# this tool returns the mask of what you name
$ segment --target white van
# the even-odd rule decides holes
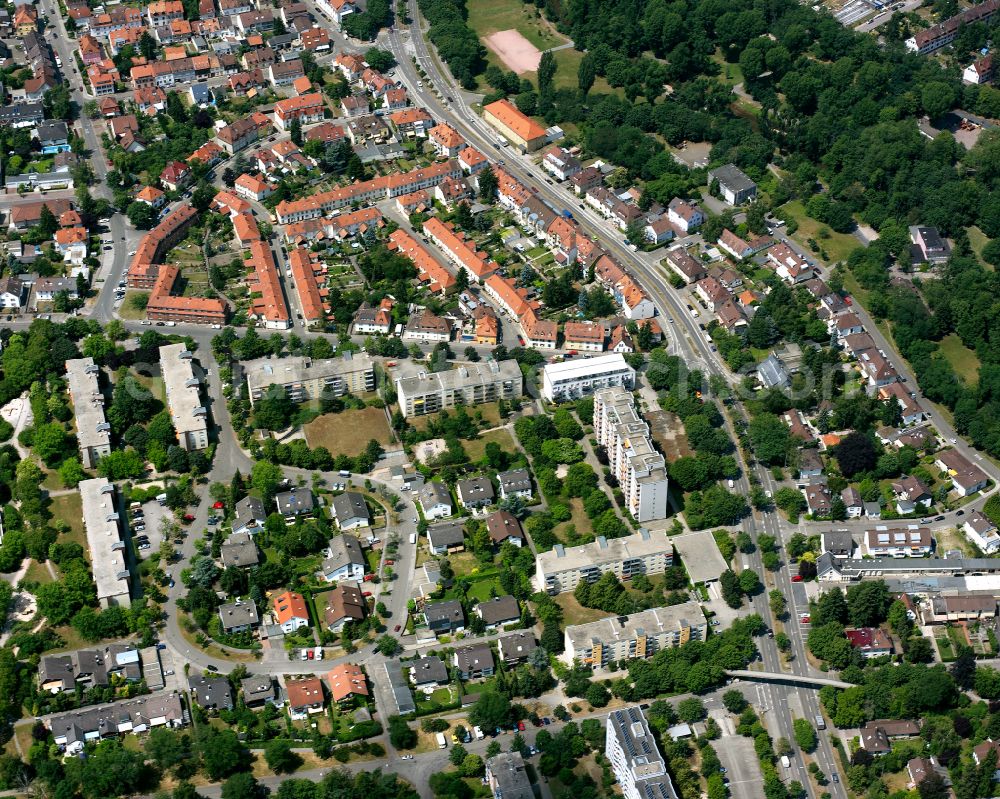
[[[441,731],[436,734],[436,738],[437,744],[439,749],[443,749],[447,748],[447,740],[445,736]]]
[[[787,755],[782,755],[780,760],[782,767],[786,768],[786,769],[790,767],[790,761]]]
[[[416,544],[417,538],[417,534],[415,533],[411,533],[409,538],[409,542],[411,545]]]

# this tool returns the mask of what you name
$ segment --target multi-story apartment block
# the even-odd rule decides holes
[[[396,386],[399,405],[405,417],[424,415],[460,405],[474,405],[520,397],[523,390],[523,376],[516,362],[512,360],[499,361],[489,360],[485,362],[463,364],[459,368],[443,372],[420,372],[414,376],[397,378]]]
[[[256,403],[273,385],[283,390],[292,401],[301,402],[317,399],[323,396],[341,396],[347,393],[358,394],[375,391],[375,379],[374,364],[368,356],[352,356],[347,352],[343,357],[315,360],[305,357],[267,358],[246,362],[243,366],[251,402]]]
[[[676,799],[677,795],[667,770],[665,761],[656,744],[642,710],[636,706],[611,712],[606,727],[606,754],[612,765],[612,769],[626,799]]]
[[[125,558],[125,544],[122,537],[118,511],[116,506],[114,485],[105,478],[95,478],[79,482],[82,511],[95,584],[98,603],[103,608],[130,605],[130,575]]]
[[[867,554],[874,558],[882,558],[927,557],[933,550],[933,539],[930,529],[913,524],[908,525],[892,528],[885,525],[879,525],[865,532],[865,546]]]
[[[593,543],[568,548],[558,543],[552,550],[538,554],[536,561],[536,586],[552,594],[574,590],[581,581],[596,582],[605,572],[613,572],[620,580],[626,580],[637,574],[661,574],[673,563],[673,546],[664,532],[653,532],[644,528],[635,535],[609,540],[600,535]]]
[[[207,410],[201,399],[200,380],[193,372],[193,355],[183,343],[160,346],[160,360],[169,411],[177,436],[179,444],[183,449],[190,451],[207,448],[209,443],[208,437]]]
[[[608,455],[610,468],[617,479],[624,494],[629,511],[638,522],[665,518],[667,514],[668,477],[664,457],[653,446],[648,426],[637,412],[631,395],[621,385],[597,391],[594,396],[594,430],[599,444],[604,447]]]
[[[625,360],[621,354],[613,353],[589,359],[572,360],[561,363],[547,364],[543,369],[543,379],[542,394],[548,401],[557,402],[575,399],[591,394],[598,390],[614,386],[623,386],[631,391],[635,384],[635,371]]]
[[[707,634],[708,624],[701,607],[697,602],[686,602],[679,605],[650,609],[627,616],[611,617],[584,624],[567,626],[565,633],[565,650],[561,657],[570,665],[576,660],[595,669],[602,667],[608,662],[650,658],[659,650],[683,645],[692,640],[704,640]]]
[[[106,420],[104,408],[104,398],[99,385],[100,368],[95,364],[92,357],[66,360],[68,388],[73,405],[82,466],[87,469],[93,468],[100,457],[110,454],[110,425]]]

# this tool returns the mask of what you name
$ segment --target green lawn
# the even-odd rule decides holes
[[[559,524],[554,530],[555,535],[565,544],[570,545],[575,545],[568,540],[566,534],[567,528],[571,525],[575,526],[577,533],[582,535],[591,531],[591,521],[584,511],[582,499],[573,497],[568,501],[572,516],[570,520]]]
[[[721,51],[717,49],[715,53],[709,59],[719,65],[720,73],[718,77],[721,82],[729,87],[743,82],[744,76],[738,63],[727,63],[721,54]]]
[[[964,345],[957,334],[952,333],[942,339],[939,344],[941,352],[958,375],[969,385],[975,385],[978,381],[980,362],[975,352]]]
[[[477,461],[483,458],[487,444],[493,442],[498,443],[502,450],[509,453],[516,452],[516,448],[512,437],[506,429],[498,429],[485,432],[476,439],[463,442],[463,447],[471,461]]]
[[[63,542],[71,541],[80,544],[84,551],[88,551],[82,513],[82,501],[78,492],[52,497],[51,509],[54,519],[66,522],[70,527],[69,533],[62,537]]]
[[[518,0],[468,0],[467,5],[469,26],[482,38],[496,32],[513,29],[518,31],[537,48],[542,51],[565,43],[567,39],[556,31],[544,18],[536,6],[524,4]]]
[[[813,255],[818,258],[818,254],[811,252],[806,243],[809,238],[814,239],[827,254],[830,262],[846,261],[851,251],[863,245],[852,235],[833,232],[829,227],[817,222],[807,215],[802,202],[796,200],[785,204],[775,212],[780,218],[790,222],[794,218],[798,223],[799,227],[793,238],[797,241]],[[822,238],[820,234],[821,229],[828,231],[828,237]]]
[[[134,290],[127,292],[122,303],[119,306],[118,312],[120,317],[124,320],[137,320],[144,319],[146,315],[144,308],[141,310],[134,307],[132,300],[133,296],[144,295],[148,295],[148,292]]]
[[[985,262],[982,257],[983,248],[990,240],[982,230],[976,226],[971,226],[967,231],[971,247],[974,253],[984,267],[992,271],[993,267]]]
[[[555,596],[554,600],[563,610],[565,625],[574,625],[592,622],[613,615],[599,610],[585,608],[581,606],[572,593],[563,592]]]

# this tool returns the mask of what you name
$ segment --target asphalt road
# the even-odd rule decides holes
[[[685,307],[686,301],[668,285],[658,262],[662,254],[633,253],[622,244],[620,232],[588,208],[581,208],[578,199],[564,189],[545,184],[530,156],[517,155],[511,147],[495,148],[497,136],[470,107],[467,97],[432,57],[424,39],[415,3],[410,3],[412,24],[382,34],[379,41],[390,48],[398,61],[397,74],[417,104],[425,106],[438,119],[446,119],[487,156],[504,158],[505,168],[556,209],[572,208],[574,217],[596,234],[603,246],[637,275],[659,311],[671,350],[695,367],[733,383],[737,379],[719,361]],[[212,372],[206,383],[219,446],[208,481],[228,482],[237,469],[247,474],[253,462],[239,447],[232,430],[209,344],[214,331],[198,326],[178,325],[169,331],[191,336],[199,344],[198,361]],[[112,263],[89,315],[104,323],[114,316],[113,288],[121,278],[127,262],[128,243],[140,234],[128,229],[121,214],[114,215],[109,226],[116,245]],[[793,691],[809,719],[818,712],[815,690],[762,684],[757,695],[766,708],[772,731],[794,741],[787,698]],[[406,506],[399,527],[398,577],[385,599],[394,620],[404,618],[416,550],[408,543],[416,513],[409,499],[402,495]],[[166,601],[167,625],[164,636],[176,655],[200,669],[211,666],[227,672],[234,663],[208,656],[188,644],[178,627],[176,602],[182,591],[179,580]],[[69,72],[74,98],[80,106],[86,101],[68,37],[53,0],[43,0],[43,7],[61,34],[50,41]],[[403,766],[390,749],[387,762],[397,764],[404,776],[426,786],[425,776],[442,767],[445,753],[431,752]],[[104,181],[108,170],[92,123],[84,117],[79,123],[98,179],[94,194],[110,197]],[[365,663],[376,685],[376,701],[382,718],[396,711],[379,677],[380,656],[364,649],[347,659]],[[742,526],[754,537],[763,530],[783,540],[789,531],[773,513],[750,516]],[[272,657],[265,666],[269,672],[282,674],[327,671],[336,661],[283,662]],[[790,667],[791,674],[808,674],[810,670],[805,657],[802,629],[794,622],[787,625],[795,656]],[[776,574],[776,583],[789,599],[790,617],[795,619],[804,599],[784,570]],[[780,656],[772,640],[760,638],[761,663],[767,671],[782,672]],[[854,306],[878,345],[888,353],[894,352],[862,308]],[[826,772],[835,761],[825,735],[821,735],[816,758]],[[210,501],[205,491],[190,529],[197,531],[205,528]],[[960,440],[956,446],[998,480],[998,471]],[[181,561],[170,568],[177,575],[194,553],[192,533],[181,548]],[[754,600],[754,610],[769,619],[766,592]],[[958,438],[945,420],[934,420],[945,439]],[[899,370],[913,389],[917,384],[905,363],[899,363]],[[415,56],[429,78],[425,81],[417,74],[409,57]],[[750,557],[750,566],[763,575],[759,552]],[[838,784],[825,787],[835,798],[844,795]],[[758,477],[767,486],[770,476],[758,467]],[[739,489],[748,493],[749,485],[743,477]],[[132,322],[127,327],[140,333],[144,328]],[[792,775],[808,786],[804,773]],[[439,99],[432,86],[448,99]]]

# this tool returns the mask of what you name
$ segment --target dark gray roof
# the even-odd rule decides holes
[[[333,497],[332,506],[333,513],[339,524],[345,524],[356,518],[371,520],[363,495],[358,492],[349,491]]]
[[[736,192],[740,192],[748,190],[757,186],[745,173],[733,164],[728,164],[709,171],[709,178],[718,180],[720,184],[725,186]]]
[[[512,596],[508,595],[494,598],[488,601],[479,603],[475,609],[486,624],[496,624],[520,619],[520,610],[517,600]]]
[[[354,535],[341,534],[331,539],[329,545],[331,555],[323,563],[324,572],[334,571],[349,564],[366,565],[366,561],[360,543]]]
[[[493,669],[494,665],[492,650],[488,644],[480,643],[459,648],[455,652],[456,665],[460,671],[465,673],[489,669]]]
[[[189,679],[189,686],[196,702],[204,708],[233,708],[233,703],[232,691],[228,679],[223,677],[209,678],[202,675],[191,675]]]
[[[443,483],[433,481],[426,484],[419,493],[419,498],[422,506],[426,507],[430,507],[436,504],[446,504],[450,507],[452,503],[451,493]]]
[[[429,625],[434,621],[446,620],[452,623],[464,624],[464,614],[461,603],[456,600],[447,600],[439,602],[426,604],[424,608],[424,616]]]
[[[221,558],[224,567],[249,567],[259,564],[259,557],[256,545],[248,532],[239,532],[231,535],[221,547]]]
[[[75,684],[75,671],[72,658],[68,655],[48,655],[42,657],[38,665],[38,677],[40,685],[58,680],[62,682],[62,690],[71,690]]]
[[[853,538],[850,532],[846,531],[829,531],[821,534],[821,540],[823,551],[828,552],[839,557],[850,557],[855,548]]]
[[[275,498],[279,512],[285,515],[290,515],[309,512],[313,510],[314,506],[314,499],[312,493],[309,489],[300,489],[302,488],[278,494]]]
[[[240,686],[246,702],[254,702],[272,698],[275,696],[273,681],[271,675],[251,675],[241,680]]]
[[[266,520],[266,515],[263,504],[257,497],[247,496],[235,504],[233,528],[236,529],[247,526],[262,525]]]
[[[259,625],[259,617],[256,606],[253,602],[228,603],[219,607],[219,615],[224,629],[227,630],[246,625]]]
[[[527,657],[538,648],[533,634],[529,631],[516,631],[498,638],[499,653],[503,659],[512,661]]]
[[[497,786],[497,796],[501,795],[506,799],[528,799],[534,796],[523,758],[520,752],[501,753],[487,760],[487,768]]]
[[[495,496],[494,490],[491,481],[486,477],[481,476],[458,481],[457,485],[457,489],[462,500],[467,503],[471,502],[492,501]]]
[[[68,136],[68,131],[66,123],[60,120],[41,122],[36,129],[39,141],[43,145],[47,142],[62,142],[67,140]]]
[[[503,492],[506,493],[522,491],[530,491],[532,487],[530,475],[527,469],[522,468],[499,473],[497,478]]]
[[[420,685],[430,683],[445,683],[449,680],[446,666],[438,657],[430,656],[426,656],[410,664],[412,671],[413,681],[415,685]]]
[[[448,523],[436,525],[428,528],[427,533],[429,542],[433,548],[457,546],[462,544],[464,540],[463,525],[459,522],[448,522]]]

